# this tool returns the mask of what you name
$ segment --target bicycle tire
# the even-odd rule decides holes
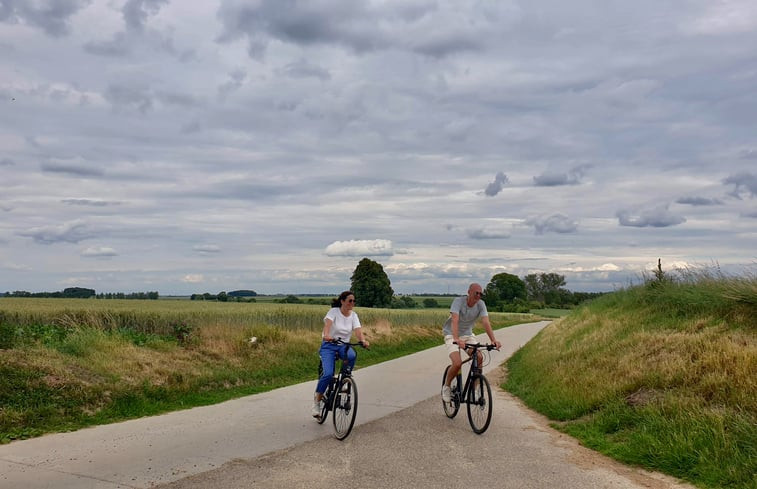
[[[459,373],[451,382],[450,386],[451,392],[451,400],[448,402],[442,401],[443,408],[446,416],[451,419],[457,415],[460,407],[460,396],[456,394],[461,384],[461,376]],[[442,380],[442,388],[445,384],[448,372],[451,367],[448,365],[445,370]]]
[[[471,378],[471,384],[468,392],[467,411],[469,422],[473,431],[477,434],[481,434],[486,431],[490,423],[493,409],[491,389],[487,378],[481,374],[474,374]]]
[[[358,393],[356,383],[352,377],[344,377],[335,392],[332,410],[332,417],[335,433],[335,437],[339,440],[345,439],[350,433],[354,425],[358,406]]]

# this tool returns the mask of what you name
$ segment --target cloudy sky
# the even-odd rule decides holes
[[[358,261],[366,256],[382,264],[397,293],[463,292],[471,281],[486,283],[493,274],[554,272],[564,275],[571,291],[610,291],[636,282],[662,258],[663,267],[716,265],[735,274],[757,265],[757,3],[752,0],[536,0],[389,0],[385,1],[325,0],[0,0],[0,290],[54,291],[77,285],[103,292],[159,291],[162,296],[248,288],[263,293],[334,293],[345,289]]]

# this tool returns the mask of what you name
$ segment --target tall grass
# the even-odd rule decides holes
[[[755,276],[728,277],[715,270],[686,270],[664,280],[649,280],[644,284],[604,296],[548,327],[508,362],[509,376],[505,386],[532,407],[556,421],[557,427],[579,438],[583,443],[625,462],[659,470],[690,481],[702,487],[757,488],[757,300]]]

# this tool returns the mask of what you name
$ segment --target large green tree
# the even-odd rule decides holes
[[[526,299],[526,288],[525,284],[520,278],[515,275],[507,273],[500,273],[493,276],[485,288],[483,297],[486,304],[494,306],[503,302],[512,302],[517,299]]]
[[[351,277],[351,290],[355,293],[356,305],[363,307],[373,307],[377,308],[390,307],[394,293],[391,287],[390,281],[381,264],[367,258],[363,258],[358,264]]]

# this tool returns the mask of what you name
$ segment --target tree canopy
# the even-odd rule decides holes
[[[382,308],[391,306],[394,292],[391,286],[390,281],[381,264],[367,258],[363,258],[358,264],[351,277],[351,290],[354,292],[357,306],[366,307]]]
[[[526,299],[526,287],[524,283],[518,276],[507,273],[500,273],[493,276],[485,288],[483,298],[486,303],[492,305],[496,305],[502,302],[511,302],[517,299]]]

